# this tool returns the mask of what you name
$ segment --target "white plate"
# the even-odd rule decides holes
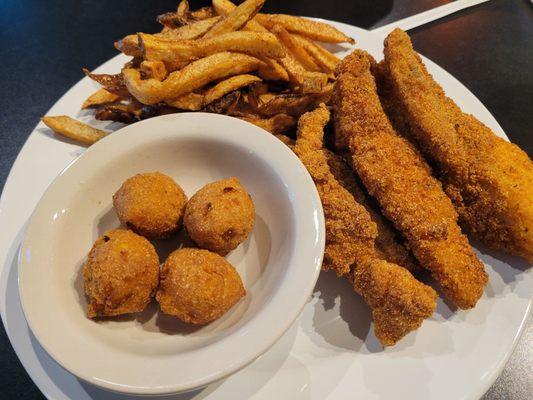
[[[253,361],[279,339],[297,318],[312,292],[320,271],[325,241],[323,210],[314,183],[305,168],[291,150],[271,134],[247,122],[221,115],[202,113],[181,113],[156,117],[126,127],[95,144],[62,172],[45,193],[32,216],[20,254],[19,289],[25,317],[38,341],[59,364],[86,382],[117,392],[148,395],[172,394],[205,386],[227,376]],[[161,313],[154,301],[137,316],[98,321],[87,318],[82,272],[87,253],[95,240],[107,231],[121,226],[112,205],[112,196],[124,181],[136,173],[162,171],[176,180],[190,197],[205,184],[233,176],[238,177],[255,202],[256,222],[250,237],[227,257],[242,277],[247,295],[223,317],[199,329],[195,329]],[[155,242],[162,262],[177,246],[176,237]]]
[[[501,371],[521,332],[529,311],[533,286],[533,270],[519,260],[500,256],[496,258],[481,250],[491,280],[483,297],[473,311],[452,313],[441,301],[434,316],[415,333],[409,335],[393,348],[382,351],[372,332],[369,310],[346,284],[338,281],[330,274],[321,274],[316,288],[299,321],[266,353],[252,364],[225,380],[196,393],[175,397],[185,399],[265,399],[280,398],[324,400],[345,398],[372,399],[477,399],[484,393]],[[53,179],[82,149],[77,146],[51,138],[40,123],[20,153],[4,189],[0,212],[0,249],[5,257],[0,285],[2,317],[11,341],[24,366],[41,390],[49,397],[55,399],[117,399],[115,395],[80,382],[57,365],[42,349],[31,335],[21,312],[16,282],[16,257],[25,224],[43,192]],[[479,100],[452,76],[432,62],[424,58],[429,70],[463,109],[475,115],[498,134],[505,137],[499,125]],[[80,115],[79,108],[83,100],[96,86],[84,78],[50,109],[50,114]],[[359,46],[382,58],[382,39],[366,31],[345,24],[330,22],[356,39]],[[125,58],[116,57],[99,68],[99,72],[117,72]]]

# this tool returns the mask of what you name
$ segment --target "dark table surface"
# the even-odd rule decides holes
[[[115,55],[113,41],[132,32],[157,30],[156,15],[175,8],[176,0],[135,1],[2,0],[0,4],[0,111],[0,187],[2,187],[16,156],[38,120],[66,90],[83,77],[81,67],[94,68]],[[531,156],[533,152],[531,129],[533,118],[533,9],[529,0],[493,0],[410,31],[416,49],[454,75],[480,99],[499,122],[511,140],[519,145]],[[336,20],[369,29],[387,24],[449,2],[440,0],[268,0],[264,10],[271,12],[281,12]],[[531,373],[533,369],[533,325],[530,319],[523,336],[501,375],[483,398],[487,400],[505,399],[514,400],[530,399],[533,392]],[[25,372],[13,351],[2,326],[0,330],[0,397],[8,399],[38,399],[43,397]],[[207,5],[210,1],[190,1],[191,8]]]

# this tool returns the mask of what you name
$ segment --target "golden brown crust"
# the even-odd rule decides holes
[[[406,132],[419,146],[422,151],[434,164],[447,192],[459,213],[461,225],[467,230],[492,247],[533,260],[533,164],[527,155],[517,146],[498,137],[487,127],[471,115],[465,114],[444,92],[427,71],[420,57],[414,51],[408,35],[397,28],[385,41],[385,59],[384,68],[390,81],[389,99],[409,128]]]
[[[372,207],[367,196],[363,191],[357,181],[353,170],[348,164],[343,157],[332,152],[325,150],[328,165],[331,172],[337,181],[354,197],[355,201],[364,207],[368,213],[372,221],[376,224],[377,232],[375,239],[375,248],[379,258],[399,265],[407,269],[412,273],[420,271],[420,267],[408,250],[401,242],[398,234],[393,229],[388,221]]]
[[[238,179],[233,177],[208,184],[198,191],[188,202],[185,211],[184,223],[190,237],[198,246],[224,255],[234,249],[248,237],[252,230],[255,222],[255,209],[251,197],[245,190]]]
[[[376,259],[371,262],[361,265],[354,269],[350,279],[357,293],[361,295],[372,310],[376,336],[384,346],[391,346],[410,332],[419,328],[424,320],[432,315],[436,306],[436,293],[432,288],[413,278],[409,271],[396,265],[382,260]]]
[[[407,270],[397,265],[378,259],[383,254],[375,249],[375,242],[378,231],[367,209],[359,203],[341,181],[353,189],[357,183],[340,164],[341,160],[323,148],[323,129],[329,118],[329,112],[323,104],[316,110],[303,115],[300,119],[298,127],[298,136],[294,150],[307,168],[315,183],[322,202],[326,223],[326,245],[323,265],[323,269],[334,269],[339,276],[347,275],[356,290],[373,310],[376,336],[384,346],[393,345],[408,333],[421,325],[424,319],[432,314],[436,306],[436,294],[433,289],[416,280]]]
[[[197,324],[205,324],[218,318],[224,314],[240,300],[246,293],[239,275],[233,266],[222,257],[207,250],[193,249],[180,249],[175,251],[168,257],[163,266],[160,275],[160,283],[156,298],[165,314],[173,315],[188,323]]]
[[[88,317],[114,316],[122,314],[140,312],[145,308],[158,285],[159,267],[159,261],[156,251],[150,242],[144,238],[128,230],[116,229],[106,233],[97,239],[89,253],[83,269],[84,289],[89,301],[87,309]]]
[[[294,150],[313,178],[322,202],[326,224],[326,245],[323,263],[323,270],[334,269],[339,277],[348,274],[353,263],[357,262],[361,263],[374,257],[374,239],[377,233],[377,229],[363,206],[355,202],[352,195],[340,185],[330,171],[327,160],[327,153],[323,148],[323,128],[329,120],[330,114],[326,107],[322,105],[314,111],[304,114],[298,122],[298,136]]]
[[[121,223],[141,235],[151,238],[165,238],[176,232],[181,227],[187,198],[181,187],[175,183],[173,179],[166,175],[159,172],[150,172],[136,175],[126,180],[113,197],[113,203],[118,216]]]
[[[446,295],[460,308],[472,308],[482,294],[488,278],[480,262],[457,224],[457,215],[450,201],[444,193],[438,181],[431,176],[430,168],[410,143],[395,132],[385,114],[378,98],[376,85],[370,69],[375,67],[375,62],[366,52],[357,50],[339,64],[333,99],[336,132],[346,139],[352,158],[353,165],[370,194],[377,199],[385,215],[408,241],[411,249],[422,266],[430,270]]]

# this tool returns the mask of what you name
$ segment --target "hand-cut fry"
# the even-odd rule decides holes
[[[43,123],[46,125],[56,133],[69,138],[89,145],[94,143],[108,134],[106,132],[95,128],[67,116],[46,116],[42,118]]]
[[[179,4],[176,12],[168,12],[157,16],[156,20],[165,27],[172,29],[184,25],[188,24],[189,14],[189,5],[187,0],[182,0]]]
[[[128,35],[122,39],[119,40],[114,43],[114,47],[119,51],[127,55],[136,56],[141,56],[142,54],[139,47],[139,42],[138,35],[137,34],[133,35]]]
[[[146,60],[156,60],[164,62],[168,70],[175,70],[181,68],[186,65],[191,61],[216,53],[227,51],[233,51],[260,57],[279,58],[284,56],[284,50],[274,35],[270,33],[264,33],[236,31],[217,35],[216,37],[193,40],[173,41],[160,40],[152,35],[144,34],[139,34],[139,41]]]
[[[217,14],[213,8],[214,7],[207,6],[191,12],[189,12],[189,17],[192,19],[197,21],[206,19],[211,18],[217,15]]]
[[[274,25],[278,24],[284,27],[287,31],[300,34],[311,39],[325,42],[336,43],[348,42],[352,44],[356,42],[353,39],[347,36],[343,33],[330,25],[320,22],[296,16],[281,14],[257,14],[254,19],[268,29],[272,29]]]
[[[227,0],[213,0],[212,3],[214,9],[218,15],[225,16],[231,13],[237,6],[232,3],[231,1]],[[252,18],[244,25],[243,30],[259,32],[268,32],[268,30],[257,22]]]
[[[203,108],[204,100],[204,95],[196,93],[191,92],[181,96],[175,99],[167,100],[166,99],[165,103],[175,108],[184,110],[195,111],[201,110]]]
[[[261,81],[261,79],[253,75],[244,74],[234,76],[220,82],[216,85],[210,89],[206,91],[204,98],[204,106],[209,104],[216,100],[233,91],[249,85],[255,82]]]
[[[103,88],[101,88],[94,93],[85,100],[82,106],[82,109],[93,108],[102,105],[113,103],[119,100],[120,97],[110,92]]]
[[[122,104],[116,104],[112,105],[105,105],[97,109],[94,115],[95,119],[99,120],[120,122],[122,123],[129,124],[138,121],[140,118],[140,109],[138,109],[136,114],[128,105]]]
[[[292,93],[288,94],[281,94],[273,96],[269,101],[263,104],[259,104],[258,109],[259,113],[265,116],[271,116],[281,113],[285,113],[297,117],[308,111],[316,108],[321,103],[329,100],[331,96],[332,88],[324,93],[302,94],[296,94]]]
[[[113,74],[115,75],[107,74],[95,74],[84,68],[83,71],[86,75],[104,87],[108,91],[122,98],[127,98],[131,97],[131,96],[126,87],[122,74]]]
[[[155,104],[168,99],[173,99],[199,88],[213,81],[224,78],[228,76],[251,72],[259,67],[262,63],[259,59],[243,54],[238,53],[222,52],[207,57],[191,63],[181,70],[172,72],[165,81],[161,82],[154,79],[150,79],[142,80],[140,72],[134,69],[124,69],[122,73],[127,87],[130,93],[138,100],[144,104]]]
[[[320,46],[308,39],[304,37],[299,35],[293,34],[292,37],[312,56],[314,60],[321,68],[324,72],[328,73],[333,73],[336,66],[341,60],[326,49]]]
[[[184,25],[188,23],[189,16],[190,12],[189,4],[187,0],[181,0],[177,8],[176,15],[178,20]]]
[[[246,0],[225,17],[206,33],[205,37],[213,37],[219,34],[238,30],[244,26],[260,9],[266,0]]]
[[[202,111],[220,114],[233,115],[234,111],[237,107],[242,97],[241,91],[234,91],[219,99],[206,106]]]
[[[221,20],[221,16],[214,16],[216,17],[209,18],[188,24],[175,29],[166,30],[156,34],[154,36],[164,39],[171,40],[189,40],[196,39],[203,36],[206,32],[210,30],[213,26]],[[123,41],[127,38],[134,36],[135,40],[137,40],[137,35],[128,35]],[[121,48],[117,47],[118,50],[123,51]]]
[[[264,63],[264,65],[260,66],[257,72],[259,76],[263,79],[273,81],[288,81],[289,77],[287,72],[279,62],[271,58],[267,58],[259,57]]]
[[[261,79],[253,75],[244,74],[231,77],[220,82],[208,90],[204,94],[194,93],[189,93],[178,98],[166,101],[166,104],[179,109],[195,111],[200,110],[206,106],[230,93],[256,82],[262,81]]]
[[[143,73],[145,78],[152,78],[160,81],[164,80],[167,76],[167,71],[165,65],[162,61],[143,61],[140,66],[141,72]]]
[[[277,24],[272,27],[272,31],[283,44],[292,54],[299,63],[307,70],[316,72],[321,71],[320,67],[317,65],[309,54],[300,44],[282,25]]]
[[[275,135],[283,134],[292,128],[296,126],[297,120],[293,117],[286,114],[279,114],[267,119],[252,117],[244,116],[238,117],[241,119],[257,126]]]
[[[314,72],[306,71],[290,53],[279,60],[288,73],[289,79],[293,86],[302,93],[317,93],[322,92],[327,84],[328,78],[327,74],[319,72]]]

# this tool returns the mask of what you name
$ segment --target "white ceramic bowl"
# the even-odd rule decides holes
[[[23,309],[30,328],[43,347],[58,363],[84,381],[118,392],[145,395],[155,395],[181,392],[204,386],[237,371],[265,352],[292,324],[309,298],[319,273],[324,247],[324,221],[320,200],[310,176],[294,154],[277,139],[261,129],[240,120],[215,114],[183,113],[152,118],[124,128],[92,146],[60,174],[42,197],[31,219],[20,254],[19,288]],[[82,286],[81,268],[94,240],[106,230],[120,226],[112,206],[112,196],[124,180],[137,173],[160,170],[173,177],[190,196],[207,183],[229,176],[237,176],[251,195],[256,207],[256,223],[251,237],[227,258],[238,269],[248,295],[219,320],[196,330],[162,314],[153,302],[144,313],[96,322],[85,317],[86,301]],[[158,243],[157,247],[163,257],[178,246],[174,238]]]

